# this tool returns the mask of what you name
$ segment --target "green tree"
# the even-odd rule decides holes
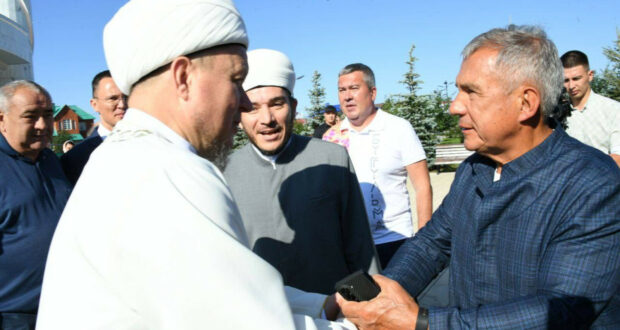
[[[409,58],[406,62],[410,68],[404,75],[404,79],[400,82],[405,85],[408,93],[396,95],[394,105],[394,113],[398,116],[408,120],[412,125],[417,135],[421,142],[427,156],[428,166],[432,166],[435,158],[435,147],[438,142],[437,133],[437,124],[435,120],[437,110],[432,105],[428,96],[418,96],[417,92],[420,88],[421,80],[419,80],[420,75],[415,72],[415,63],[417,59],[413,55],[416,45],[412,45],[409,52]]]
[[[381,105],[381,109],[386,112],[395,115],[399,115],[395,113],[396,109],[396,100],[393,98],[395,98],[392,94],[385,99],[383,104]]]
[[[305,108],[308,114],[308,118],[305,125],[304,135],[311,135],[315,128],[322,124],[323,120],[323,116],[321,112],[325,109],[325,90],[320,83],[321,75],[318,71],[314,71],[312,79],[312,87],[308,93],[310,101],[310,107]]]
[[[603,71],[601,75],[602,80],[600,85],[605,88],[601,88],[602,93],[615,100],[620,102],[620,30],[616,30],[617,38],[614,45],[611,47],[607,47],[603,48],[603,54],[607,57],[610,62],[608,66]],[[594,86],[593,89],[598,92]]]
[[[434,109],[435,117],[435,121],[437,125],[438,139],[442,142],[447,141],[454,142],[456,141],[463,142],[463,136],[458,124],[458,116],[450,115],[449,110],[451,100],[450,97],[442,92],[441,88],[439,88],[434,91],[431,97],[431,105]]]
[[[64,130],[57,131],[57,135],[52,137],[52,151],[58,155],[64,154],[63,153],[62,147],[64,143],[65,142],[72,139],[71,134]]]
[[[233,138],[233,150],[239,149],[240,148],[244,146],[249,142],[249,138],[245,132],[242,128],[238,128],[236,133]]]

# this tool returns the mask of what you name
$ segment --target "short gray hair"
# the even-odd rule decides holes
[[[369,89],[373,89],[376,85],[375,84],[375,77],[373,71],[367,66],[361,63],[354,63],[346,66],[340,71],[338,77],[357,71],[361,71],[363,74],[363,78]]]
[[[0,111],[4,113],[8,112],[10,108],[12,99],[14,95],[19,89],[24,88],[29,89],[35,92],[45,95],[48,100],[52,102],[51,96],[47,90],[38,84],[32,81],[26,80],[18,80],[7,83],[0,88]]]
[[[541,95],[541,112],[546,117],[550,116],[557,104],[563,87],[563,67],[558,55],[557,48],[540,27],[524,25],[520,26],[510,25],[506,28],[495,28],[476,37],[461,51],[465,60],[480,48],[491,48],[499,51],[496,62],[496,71],[505,78],[510,92],[520,84],[526,82],[532,83],[538,88]]]

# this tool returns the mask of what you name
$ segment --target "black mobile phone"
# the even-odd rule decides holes
[[[336,291],[342,295],[347,300],[352,301],[357,301],[357,302],[370,300],[377,296],[380,292],[380,288],[368,273],[362,270],[358,270],[339,281],[335,284]]]

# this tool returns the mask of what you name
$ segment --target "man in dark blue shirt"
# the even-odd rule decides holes
[[[93,108],[100,116],[100,123],[96,130],[87,138],[61,157],[61,163],[68,180],[74,185],[77,181],[90,157],[91,153],[99,146],[115,126],[117,122],[123,118],[127,109],[127,102],[126,97],[118,88],[112,78],[109,70],[105,70],[97,74],[92,81],[92,98],[89,102]]]
[[[53,112],[51,99],[47,91],[36,83],[25,81],[15,81],[0,87],[0,285],[0,329],[34,329],[44,267],[50,242],[60,216],[71,191],[70,185],[63,173],[58,159],[52,151],[46,148],[51,139],[53,128]]]
[[[345,315],[361,328],[414,329],[451,329],[474,328],[521,329],[541,328],[564,329],[581,328],[620,329],[620,171],[610,157],[569,137],[550,116],[557,103],[563,82],[562,66],[555,46],[539,28],[510,26],[506,29],[494,29],[477,37],[468,44],[463,52],[464,59],[455,83],[459,91],[451,106],[451,114],[458,115],[466,149],[477,151],[458,168],[451,190],[429,223],[399,249],[382,276],[374,278],[383,289],[379,296],[367,303],[348,302],[338,296],[338,301]],[[413,299],[442,268],[450,260],[450,308],[419,308]]]

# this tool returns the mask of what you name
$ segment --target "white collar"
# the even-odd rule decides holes
[[[97,128],[97,134],[102,138],[104,138],[108,136],[111,132],[111,130],[109,130],[102,124],[104,123],[100,123]]]
[[[340,130],[348,130],[355,133],[361,134],[368,133],[372,131],[377,131],[383,129],[384,125],[384,121],[383,118],[386,114],[379,108],[377,108],[376,114],[369,124],[365,128],[360,131],[353,129],[350,125],[348,118],[345,118],[341,123]]]
[[[285,146],[281,151],[274,155],[264,155],[254,144],[250,142],[253,149],[257,154],[259,157],[268,162],[272,165],[273,169],[275,169],[275,163],[277,159],[289,146],[290,145],[293,138],[293,134],[291,134]]]
[[[196,149],[185,139],[169,127],[167,126],[158,119],[150,115],[139,109],[133,108],[128,108],[123,120],[118,123],[113,131],[113,133],[127,124],[152,131],[167,140],[174,145],[180,148],[185,149],[197,155]]]

